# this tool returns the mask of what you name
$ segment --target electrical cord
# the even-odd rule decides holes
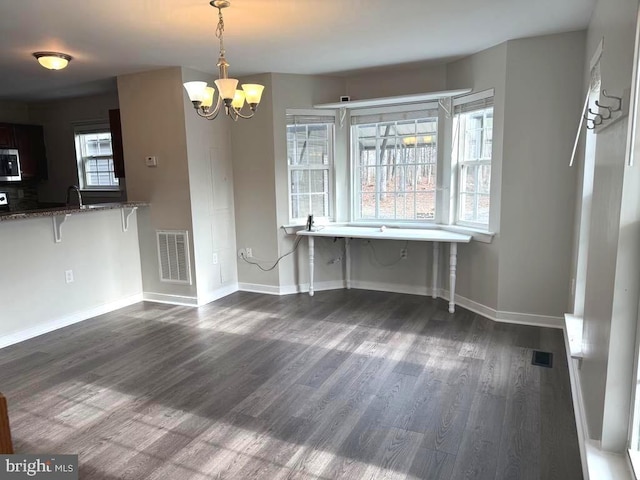
[[[242,254],[240,258],[247,263],[251,265],[257,266],[260,270],[267,272],[268,271],[272,271],[279,263],[282,259],[290,255],[296,251],[302,238],[303,237],[299,237],[295,240],[293,249],[279,257],[271,267],[266,268],[261,265],[260,266],[260,262],[250,261]]]

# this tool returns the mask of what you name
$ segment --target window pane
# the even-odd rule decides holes
[[[468,222],[472,222],[474,219],[474,214],[475,194],[460,194],[460,209],[459,216],[460,220]]]
[[[315,216],[328,216],[328,199],[327,195],[321,194],[314,194],[310,196],[311,200],[311,210],[308,212],[311,213]]]
[[[479,223],[488,224],[489,222],[490,200],[490,196],[486,195],[478,194],[478,212],[476,221]]]
[[[424,219],[433,220],[435,217],[436,199],[436,195],[435,191],[431,191],[433,192],[419,193],[416,194],[416,200],[415,219]]]
[[[467,165],[463,165],[460,171],[460,193],[472,193],[476,192],[476,174],[478,167],[474,166]]]
[[[478,178],[478,192],[485,194],[490,194],[491,169],[491,165],[483,165],[479,167]]]
[[[427,118],[423,119],[386,122],[370,125],[356,125],[352,127],[353,151],[359,166],[360,186],[354,191],[361,196],[361,218],[412,220],[418,219],[416,192],[430,192],[431,201],[435,206],[435,194],[437,167],[437,118]],[[424,209],[422,218],[434,218],[434,209],[430,206],[428,211]]]
[[[291,194],[309,193],[309,170],[292,170],[291,175]]]
[[[366,219],[372,219],[376,218],[376,207],[375,209],[376,202],[376,198],[374,193],[363,193],[361,196],[361,218]]]
[[[310,193],[322,193],[328,191],[328,171],[324,170],[312,170],[309,172],[310,176]]]
[[[292,205],[292,218],[300,218],[305,217],[311,212],[310,201],[310,197],[307,195],[291,195]]]

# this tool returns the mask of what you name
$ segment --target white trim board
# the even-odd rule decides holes
[[[580,379],[580,365],[581,359],[571,357],[568,332],[566,326],[563,329],[563,334],[568,365],[572,398],[584,480],[631,480],[635,478],[625,454],[616,454],[601,450],[599,442],[590,439],[588,435],[588,428]]]
[[[555,328],[563,328],[565,318],[524,313],[498,311],[456,294],[456,304],[473,312],[497,322]],[[353,280],[351,284],[353,289],[359,289],[425,296],[431,296],[431,286],[397,284],[378,282],[372,282]],[[298,285],[278,286],[243,283],[238,283],[238,290],[243,291],[275,295],[287,295],[308,292],[309,287],[308,283]],[[318,291],[340,289],[344,288],[344,280],[334,281],[314,282],[314,290]],[[448,300],[449,296],[448,290],[438,289],[438,297]]]
[[[202,306],[236,292],[239,288],[237,283],[233,283],[228,285],[221,287],[205,295],[198,296],[197,306]]]
[[[198,306],[198,302],[197,297],[175,295],[151,292],[143,292],[143,300],[158,303],[162,303],[175,305],[190,306],[194,307]]]
[[[205,305],[218,299],[222,298],[239,290],[238,283],[231,283],[233,284],[226,285],[204,295],[198,296],[197,297],[166,294],[151,292],[143,292],[143,300],[157,303],[161,303],[175,305],[196,307]]]
[[[111,312],[142,301],[144,296],[141,294],[136,294],[121,299],[67,315],[23,330],[6,335],[0,337],[0,348],[7,347],[68,326],[77,323]]]

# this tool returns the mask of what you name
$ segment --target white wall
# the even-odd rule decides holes
[[[633,359],[637,302],[637,280],[625,266],[633,264],[636,271],[637,241],[634,250],[628,246],[635,240],[640,241],[635,225],[640,219],[634,209],[621,210],[622,202],[636,202],[634,190],[638,184],[637,171],[624,169],[627,128],[627,118],[612,125],[597,136],[591,223],[587,256],[587,271],[584,314],[583,349],[584,358],[579,376],[590,437],[602,441],[602,448],[613,451],[623,451],[626,445],[630,392],[633,381],[631,374]],[[604,37],[604,50],[601,62],[602,86],[610,93],[618,95],[631,85],[635,27],[638,4],[636,0],[599,0],[588,28],[586,56],[587,62],[592,58],[600,42]],[[585,93],[589,74],[587,65],[584,77]],[[578,209],[581,205],[582,191],[577,194]],[[574,242],[574,258],[577,246],[577,231]]]
[[[231,154],[231,130],[233,121],[222,114],[213,121],[204,120],[196,114],[185,92],[184,101],[190,195],[193,229],[194,259],[196,271],[197,293],[199,304],[218,298],[223,292],[221,288],[236,289],[237,273],[232,163]],[[202,80],[212,83],[213,77],[191,70],[183,69],[183,81]]]
[[[571,255],[574,205],[576,193],[576,169],[568,166],[584,96],[580,88],[584,69],[584,31],[563,34],[509,41],[507,45],[507,57],[503,161],[502,168],[498,310],[508,312],[527,313],[559,317],[566,310],[570,287]]]
[[[195,278],[191,286],[160,282],[157,254],[156,230],[186,230],[190,232],[191,270],[195,274],[192,219],[184,104],[181,67],[173,67],[165,69],[118,77],[118,89],[120,104],[128,201],[145,201],[151,204],[148,214],[140,216],[139,229],[143,284],[145,293],[179,301],[194,302],[197,297]],[[154,168],[146,167],[145,156],[157,156],[158,166]]]
[[[240,83],[258,83],[266,86],[256,114],[251,120],[240,120],[231,127],[233,163],[235,218],[237,243],[238,248],[252,247],[254,258],[267,260],[276,258],[278,253],[277,233],[276,192],[274,188],[275,174],[273,108],[273,74],[266,74],[242,79]],[[238,281],[247,285],[259,284],[276,289],[279,284],[278,269],[265,272],[238,260]]]
[[[51,217],[20,220],[0,221],[0,243],[5,252],[11,252],[3,258],[0,279],[0,347],[45,331],[96,315],[141,299],[142,289],[136,215],[132,215],[128,231],[123,233],[120,209],[103,211],[94,211],[73,215],[62,225],[62,243],[55,243]],[[65,270],[73,270],[74,282],[67,284],[65,278]]]

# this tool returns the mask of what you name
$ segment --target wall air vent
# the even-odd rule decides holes
[[[183,284],[191,284],[191,278],[188,235],[188,231],[176,231],[162,230],[157,232],[158,257],[160,270],[160,280],[164,282]]]

